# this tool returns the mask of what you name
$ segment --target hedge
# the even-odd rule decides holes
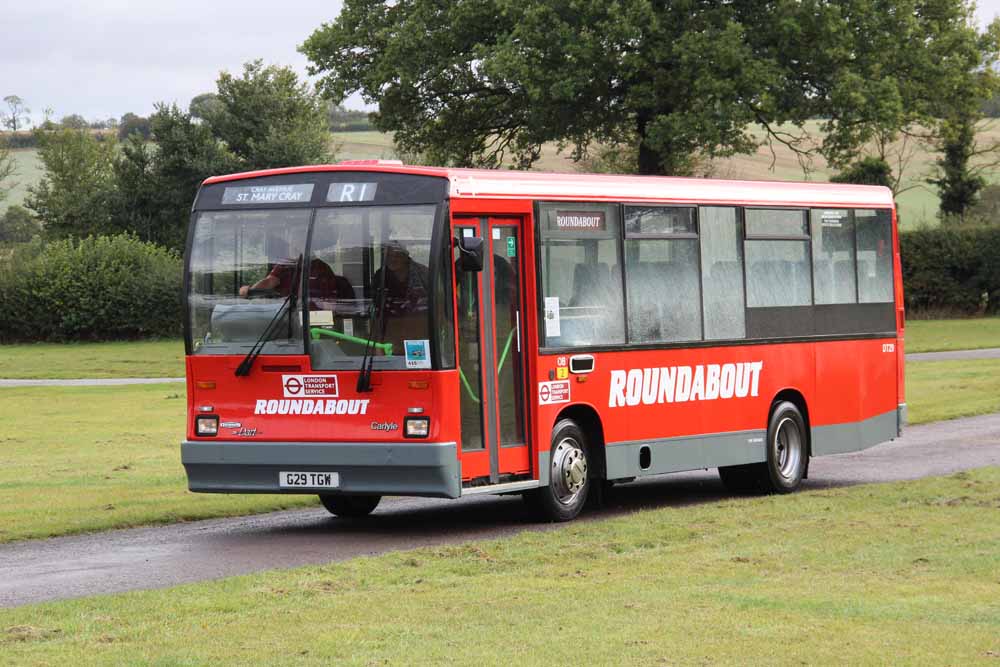
[[[0,342],[128,339],[146,337],[176,337],[182,334],[182,261],[176,253],[127,235],[91,237],[78,241],[66,240],[44,243],[38,240],[18,246],[5,257],[0,256]]]
[[[900,233],[900,248],[906,307],[912,314],[963,315],[1000,313],[1000,227],[939,227]]]

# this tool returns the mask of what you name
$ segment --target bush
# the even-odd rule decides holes
[[[942,314],[965,315],[988,313],[1000,313],[1000,227],[985,226],[981,227],[934,228],[902,233],[899,237],[906,307],[916,315],[928,311]]]
[[[180,336],[182,329],[182,263],[178,254],[151,243],[142,242],[132,235],[89,237],[80,241],[64,240],[44,244],[38,240],[16,247],[7,259],[0,258],[0,307],[5,315],[0,322],[0,341],[44,341],[118,339]]]

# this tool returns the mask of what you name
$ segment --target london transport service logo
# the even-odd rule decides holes
[[[287,398],[328,397],[339,397],[337,375],[282,375],[283,396]]]
[[[760,375],[763,367],[763,361],[734,363],[631,369],[627,370],[612,370],[608,405],[612,408],[629,406],[736,398],[758,395]]]

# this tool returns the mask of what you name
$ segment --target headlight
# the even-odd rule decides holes
[[[428,417],[407,417],[404,421],[404,429],[405,437],[412,438],[424,438],[428,437],[430,420]]]
[[[196,420],[196,433],[200,436],[216,436],[218,432],[219,418],[213,415],[214,416],[198,416]]]

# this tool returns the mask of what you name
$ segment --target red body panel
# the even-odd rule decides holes
[[[238,427],[221,428],[218,437],[200,438],[193,431],[193,416],[188,425],[188,436],[190,440],[331,441],[366,442],[403,441],[419,446],[420,440],[402,438],[403,421],[409,408],[422,408],[431,419],[429,440],[458,441],[458,408],[454,398],[458,393],[458,371],[376,371],[372,377],[373,391],[364,393],[356,392],[357,372],[331,371],[312,371],[308,356],[260,356],[247,377],[235,377],[234,372],[242,358],[238,356],[188,356],[187,363],[189,412],[196,415],[200,406],[210,406],[222,423],[240,423]],[[261,414],[255,414],[259,400],[270,401],[309,400],[337,401],[369,401],[352,414],[311,414]],[[294,399],[286,396],[283,387],[283,375],[336,375],[338,387],[337,396],[319,396],[309,399]],[[376,424],[396,424],[396,429],[384,430],[372,428]],[[214,389],[199,388],[199,383],[215,383]]]

